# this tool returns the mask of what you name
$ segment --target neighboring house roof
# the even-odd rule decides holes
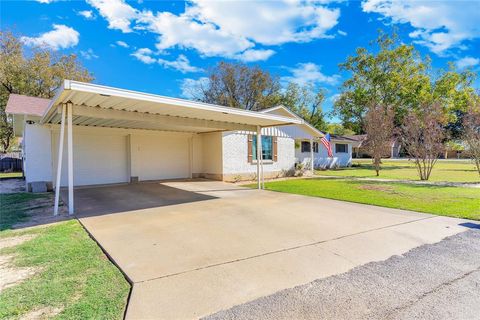
[[[350,142],[355,142],[358,141],[347,136],[336,135],[334,134],[330,134],[331,140],[341,141]]]
[[[50,99],[41,98],[15,94],[10,94],[6,107],[6,113],[11,114],[20,114],[38,116],[42,116],[47,109],[51,101]]]
[[[350,139],[351,139],[356,142],[354,146],[355,147],[362,147],[367,138],[367,134],[363,134],[361,135],[357,135],[345,136]],[[395,136],[391,138],[391,142],[392,146],[393,147],[400,144],[400,140],[396,137]]]
[[[345,136],[345,137],[354,141],[362,141],[366,139],[367,137],[367,135],[366,134],[363,134],[359,135],[349,135]]]

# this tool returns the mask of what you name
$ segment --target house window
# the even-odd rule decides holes
[[[301,152],[304,153],[309,153],[310,151],[310,142],[306,141],[302,141],[301,144]],[[318,153],[318,144],[317,142],[313,142],[313,152]]]
[[[301,152],[303,153],[310,152],[310,142],[306,141],[302,141],[301,144]]]
[[[262,156],[263,160],[273,160],[273,141],[272,136],[263,136],[261,137],[262,143]],[[256,135],[253,135],[252,144],[252,158],[253,160],[257,160],[257,139]]]
[[[338,153],[348,153],[348,144],[335,144],[335,152]]]

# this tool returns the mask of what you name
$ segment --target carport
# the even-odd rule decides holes
[[[135,165],[137,161],[131,135],[127,134],[125,143],[114,134],[116,130],[138,129],[153,132],[169,132],[172,140],[177,136],[188,136],[188,150],[174,157],[164,166],[164,170],[175,170],[176,162],[183,161],[188,164],[188,176],[184,171],[184,178],[192,178],[193,170],[194,136],[217,132],[241,130],[256,133],[258,143],[257,158],[261,159],[261,128],[293,124],[301,124],[302,120],[282,116],[232,108],[179,99],[74,81],[65,80],[63,86],[57,93],[42,117],[40,124],[48,124],[58,129],[58,137],[56,143],[58,147],[56,156],[55,203],[54,214],[57,214],[62,180],[62,166],[68,169],[63,175],[68,187],[68,200],[69,214],[74,214],[74,186],[78,186],[74,179],[74,168],[82,164],[81,172],[91,178],[81,183],[103,184],[114,182],[133,182],[139,177],[135,175],[139,169]],[[103,177],[101,172],[93,170],[95,166],[94,159],[90,168],[89,160],[85,157],[79,159],[74,157],[74,150],[81,149],[88,145],[91,150],[101,152],[101,156],[112,169]],[[259,189],[263,178],[263,164],[260,160],[257,164],[257,180]],[[99,133],[97,142],[96,128],[108,128],[111,134]],[[151,161],[168,156],[156,153],[151,155]],[[175,149],[175,141],[169,145],[165,145],[164,149]],[[124,165],[119,164],[125,153]],[[82,179],[83,175],[78,175],[76,179]],[[150,148],[156,144],[150,141]],[[64,155],[64,148],[66,148],[66,159]]]

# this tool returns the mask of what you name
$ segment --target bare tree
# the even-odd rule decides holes
[[[233,63],[221,62],[209,71],[208,77],[196,84],[195,88],[190,88],[189,93],[195,99],[203,102],[216,104],[224,106],[244,109],[249,110],[261,110],[276,105],[280,99],[280,84],[277,78],[274,77],[267,71],[255,66],[249,66],[239,63]]]
[[[477,100],[467,111],[463,118],[463,126],[464,132],[462,138],[466,145],[466,153],[472,160],[475,164],[480,176],[480,104]]]
[[[373,105],[368,110],[365,117],[365,127],[364,129],[367,134],[365,142],[366,151],[372,156],[372,161],[377,175],[378,177],[381,167],[381,157],[388,153],[391,147],[394,127],[394,120],[395,114],[393,108],[380,105]]]
[[[421,180],[429,180],[433,168],[438,159],[439,155],[444,151],[445,130],[443,126],[444,120],[444,114],[440,105],[436,103],[419,106],[419,110],[411,110],[404,119],[403,124],[400,129],[402,138],[402,143],[410,157],[414,159],[419,176]]]

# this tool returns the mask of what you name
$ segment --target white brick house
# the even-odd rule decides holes
[[[264,178],[277,177],[295,168],[296,163],[303,163],[309,168],[313,154],[315,166],[321,166],[330,161],[336,161],[341,165],[349,165],[352,147],[347,143],[346,155],[337,153],[337,160],[327,159],[322,146],[312,152],[301,152],[299,145],[318,141],[323,134],[282,106],[256,112],[222,107],[184,100],[65,80],[65,85],[52,100],[15,95],[11,95],[7,105],[7,113],[13,116],[16,136],[23,137],[24,167],[27,187],[33,182],[46,182],[49,188],[55,188],[58,179],[60,186],[74,186],[202,177],[227,181],[256,178],[260,171],[256,151],[256,132],[261,131]],[[68,135],[61,148],[60,141],[64,130]],[[68,148],[68,152],[61,151]]]

